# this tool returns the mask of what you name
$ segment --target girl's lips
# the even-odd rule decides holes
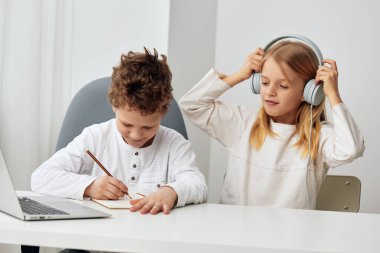
[[[279,103],[271,100],[265,100],[265,102],[269,105],[276,105]]]

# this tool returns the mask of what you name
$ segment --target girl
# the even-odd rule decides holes
[[[229,153],[227,170],[220,203],[294,208],[315,209],[317,194],[329,168],[348,163],[362,155],[364,151],[363,137],[339,94],[338,83],[338,72],[336,62],[330,59],[321,60],[325,65],[318,67],[318,60],[313,50],[304,43],[286,40],[274,44],[265,52],[259,47],[254,53],[250,54],[242,68],[234,74],[227,76],[220,74],[213,69],[180,100],[181,107],[189,118],[199,127],[223,144]],[[257,111],[241,106],[224,103],[217,98],[226,91],[250,77],[253,73],[261,71],[261,87],[260,92],[262,107]],[[303,90],[307,81],[314,78],[317,84],[323,83],[323,92],[328,99],[332,110],[334,125],[325,121],[324,102],[312,108],[303,100]],[[313,121],[311,126],[311,116]]]

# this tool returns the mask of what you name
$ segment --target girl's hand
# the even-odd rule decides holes
[[[129,201],[133,205],[129,211],[135,212],[140,210],[140,214],[145,214],[149,213],[154,215],[162,211],[165,214],[169,214],[171,209],[173,208],[177,200],[178,196],[174,189],[168,186],[164,186],[157,191],[141,199],[136,199]]]
[[[110,199],[114,200],[118,199],[128,193],[128,188],[119,180],[113,177],[109,176],[102,176],[93,181],[85,190],[84,195],[95,199],[105,200]]]
[[[248,55],[246,60],[243,66],[238,72],[243,79],[244,80],[248,79],[254,72],[260,72],[261,68],[261,64],[264,54],[264,50],[260,48],[257,48],[254,52]]]
[[[325,96],[327,96],[330,102],[331,106],[334,106],[335,104],[342,103],[342,101],[340,97],[338,86],[338,72],[337,65],[335,61],[331,59],[325,59],[321,61],[330,65],[330,66],[326,65],[320,66],[317,72],[316,79],[315,77],[315,81],[318,85],[318,83],[323,82],[323,88]]]
[[[248,55],[246,60],[244,64],[240,70],[232,75],[223,77],[222,80],[232,87],[238,83],[239,83],[251,77],[254,72],[260,72],[261,68],[261,64],[264,54],[264,50],[260,48],[257,48],[254,52]]]

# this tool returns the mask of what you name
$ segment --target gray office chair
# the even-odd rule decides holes
[[[108,101],[108,89],[111,83],[111,77],[105,77],[93,81],[87,84],[79,90],[72,100],[66,113],[58,138],[56,147],[56,151],[64,147],[78,135],[81,133],[84,128],[93,124],[104,122],[114,117],[115,115],[109,102]],[[188,139],[187,133],[182,114],[176,101],[174,98],[171,102],[167,112],[161,122],[162,125],[175,130],[184,136],[184,138]],[[39,253],[39,247],[22,245],[21,248],[22,253]]]
[[[75,137],[81,133],[84,128],[93,124],[100,123],[109,120],[115,116],[112,110],[112,108],[108,100],[108,89],[111,83],[111,77],[105,77],[92,81],[79,90],[71,102],[65,116],[60,132],[57,143],[56,150],[58,150],[66,146]],[[161,124],[162,125],[175,130],[183,135],[187,140],[188,138],[187,133],[182,114],[176,101],[173,99],[164,118],[162,119]]]
[[[337,211],[346,212],[358,212],[360,207],[361,184],[360,180],[356,177],[352,176],[328,175],[322,185],[319,193],[317,198],[316,209],[319,210]]]

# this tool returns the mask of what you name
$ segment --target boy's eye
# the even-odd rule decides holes
[[[286,89],[288,89],[288,86],[284,84],[281,84],[280,87]]]
[[[151,129],[153,127],[144,126],[143,128],[147,130]]]
[[[265,86],[269,84],[269,82],[262,82],[262,86],[263,85]]]

